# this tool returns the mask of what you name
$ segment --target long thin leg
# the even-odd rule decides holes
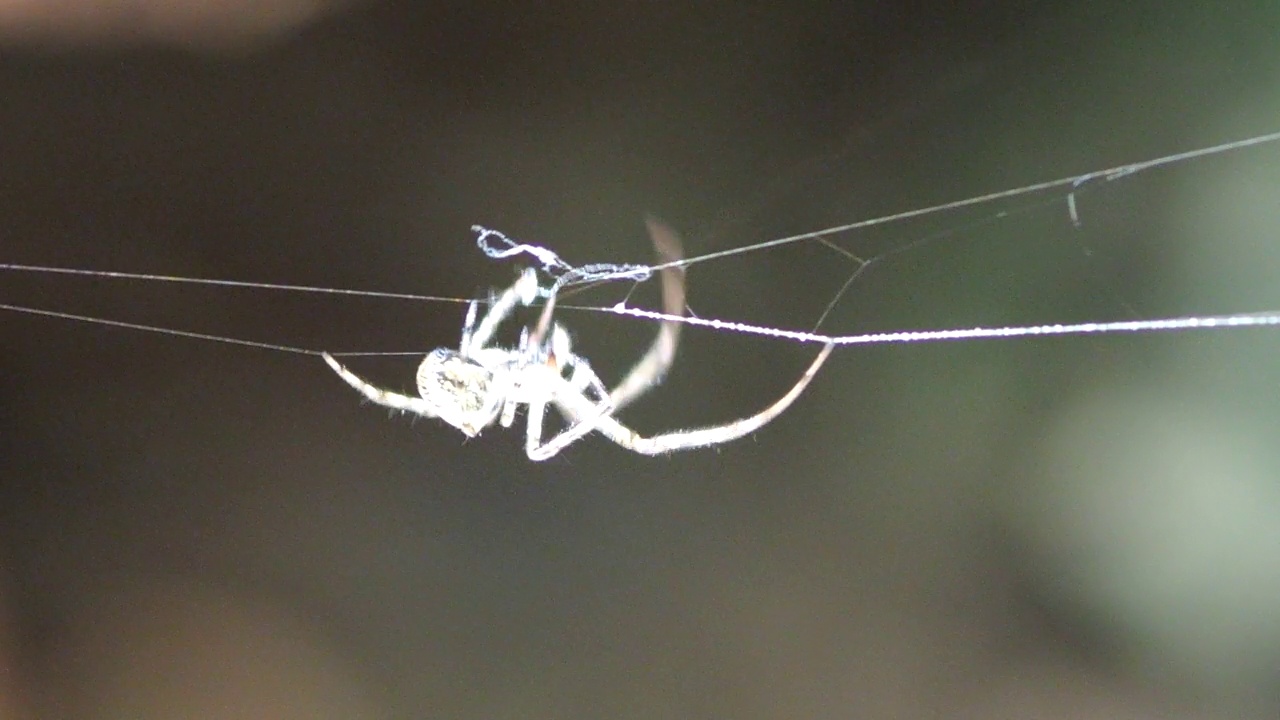
[[[542,434],[546,405],[543,401],[529,403],[527,407],[526,428],[526,440],[525,447],[527,456],[532,460],[538,461],[550,457],[550,455],[544,456],[540,455],[542,444],[541,438]]]
[[[502,427],[507,428],[511,427],[515,420],[519,404],[519,398],[514,394],[508,394],[503,404],[500,416],[500,423]],[[523,363],[523,358],[529,357],[528,353],[530,345],[528,328],[526,327],[522,331],[518,347],[517,357],[522,359],[519,361]]]
[[[553,457],[574,442],[597,430],[607,433],[602,428],[602,423],[607,420],[616,424],[611,415],[613,408],[607,400],[592,407],[592,415],[582,418],[544,444],[527,446],[526,451],[529,458],[534,461],[542,461]],[[541,411],[538,418],[541,420]],[[532,423],[532,414],[529,419]]]
[[[673,362],[678,345],[681,323],[674,321],[665,321],[660,324],[657,336],[647,351],[619,384],[610,392],[610,398],[615,410],[621,409],[661,382]],[[660,263],[664,265],[683,259],[682,244],[677,234],[666,225],[655,218],[648,217],[646,223]],[[685,309],[685,272],[683,268],[669,267],[662,270],[663,309],[666,314],[683,316]]]
[[[565,412],[561,413],[570,425],[545,443],[540,442],[545,402],[537,403],[537,441],[531,435],[526,447],[526,453],[531,460],[540,461],[552,457],[574,442],[597,430],[601,418],[610,417],[614,408],[601,381],[585,361],[575,358],[572,376],[566,381],[559,376],[554,393],[571,395],[577,401],[590,406],[590,410],[575,418],[571,418]],[[529,420],[531,434],[535,418],[533,403],[531,402]],[[592,400],[586,393],[588,388],[594,390],[599,400]]]
[[[465,357],[470,357],[473,344],[473,333],[475,326],[478,302],[474,300],[469,303],[467,313],[464,322],[464,326],[459,348],[460,353]]]
[[[719,444],[741,438],[756,431],[776,418],[790,407],[816,375],[834,348],[834,343],[827,343],[793,387],[767,408],[751,416],[720,425],[672,432],[646,438],[620,423],[611,415],[596,416],[594,422],[590,420],[597,406],[582,394],[573,392],[567,381],[564,388],[555,395],[554,402],[558,410],[571,422],[589,419],[594,429],[622,447],[645,455],[655,455]],[[540,460],[552,456],[535,457],[531,454],[532,459]]]
[[[518,305],[528,306],[536,299],[538,291],[537,271],[532,268],[527,268],[513,285],[492,301],[491,306],[474,330],[464,331],[463,342],[459,352],[465,357],[470,357],[474,351],[487,346],[500,324],[511,314]],[[469,311],[468,327],[474,314]]]
[[[326,352],[322,355],[327,364],[345,381],[369,400],[379,405],[399,410],[411,412],[428,417],[437,417],[437,413],[433,409],[431,405],[421,398],[395,393],[381,389],[364,380],[347,369]]]

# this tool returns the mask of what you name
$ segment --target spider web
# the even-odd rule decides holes
[[[477,248],[496,261],[515,260],[538,267],[551,281],[543,296],[569,296],[582,287],[613,283],[630,283],[633,289],[668,267],[688,268],[792,246],[823,247],[827,265],[834,254],[846,269],[812,325],[789,327],[722,316],[678,315],[628,305],[629,291],[620,302],[601,305],[558,303],[559,309],[594,312],[654,322],[667,321],[724,332],[758,336],[799,343],[846,345],[891,344],[1089,334],[1158,333],[1280,325],[1280,310],[1246,309],[1216,314],[1188,314],[1148,317],[1132,312],[1122,319],[1010,324],[986,324],[925,329],[896,329],[857,333],[826,332],[827,322],[854,286],[878,268],[925,249],[955,241],[967,233],[1005,223],[1022,216],[1051,213],[1060,226],[1077,231],[1088,224],[1088,210],[1082,210],[1082,197],[1139,175],[1214,156],[1249,150],[1258,151],[1280,140],[1280,131],[1243,139],[834,226],[710,252],[661,265],[607,263],[572,264],[549,247],[515,240],[500,231],[474,225]],[[469,298],[50,266],[0,263],[2,271],[138,281],[446,303],[468,303]],[[0,302],[0,310],[283,352],[319,356],[327,350],[144,324]],[[870,253],[852,249],[868,232],[879,231],[892,238],[887,248]],[[430,349],[418,348],[389,351],[350,350],[329,353],[338,356],[417,355]],[[942,217],[935,228],[914,235],[900,229],[909,223]],[[1085,257],[1091,252],[1083,243],[1078,249]],[[1112,301],[1124,307],[1123,298]],[[957,214],[969,213],[957,222]]]
[[[646,280],[654,273],[671,266],[684,268],[745,254],[766,251],[802,243],[815,244],[834,252],[852,268],[809,329],[789,328],[712,317],[680,316],[628,306],[625,301],[606,307],[577,308],[657,321],[672,321],[713,330],[762,336],[804,343],[857,345],[1013,338],[1066,335],[1167,332],[1270,326],[1280,324],[1280,312],[1256,311],[1210,315],[1189,315],[1166,317],[1140,317],[1124,299],[1117,296],[1114,303],[1125,307],[1130,317],[1124,319],[892,331],[846,334],[819,331],[853,286],[875,268],[939,242],[957,239],[967,231],[984,228],[1019,215],[1048,211],[1058,214],[1059,224],[1077,230],[1083,226],[1079,198],[1109,184],[1145,172],[1219,154],[1280,141],[1280,133],[1274,133],[1010,189],[718,251],[662,265],[648,266],[599,264],[575,269],[557,258],[543,265],[550,271],[564,271],[556,286],[621,280]],[[1023,201],[1016,206],[983,213],[961,224],[946,224],[942,228],[875,254],[859,255],[836,240],[862,231],[1012,201]],[[485,247],[487,229],[477,228],[481,232],[480,245],[490,257],[506,257],[523,252],[542,260],[552,260],[547,248],[516,243],[505,238],[501,253]],[[1087,256],[1092,252],[1081,244],[1081,253]]]

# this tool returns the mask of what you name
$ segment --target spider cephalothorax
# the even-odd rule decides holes
[[[470,304],[459,350],[440,348],[427,355],[417,371],[418,398],[377,388],[345,368],[326,352],[323,359],[349,384],[374,403],[424,416],[438,417],[472,438],[497,420],[503,428],[513,425],[518,407],[527,407],[526,454],[533,460],[546,460],[593,431],[628,449],[650,455],[723,443],[751,433],[784,412],[809,383],[834,347],[829,342],[794,386],[771,406],[752,416],[716,426],[642,437],[618,421],[614,414],[660,382],[674,359],[681,324],[672,318],[663,322],[649,350],[615,388],[609,391],[584,358],[573,352],[568,331],[553,321],[554,289],[542,291],[535,269],[527,269],[512,287],[492,298],[488,312],[477,322],[477,304]],[[651,219],[647,225],[664,267],[662,271],[664,312],[671,317],[684,315],[684,272],[674,265],[681,257],[680,240],[664,225]],[[521,306],[530,306],[542,295],[548,299],[537,325],[524,331],[516,348],[489,345],[499,325]],[[565,419],[567,426],[549,440],[543,441],[543,422],[547,405],[553,406]]]

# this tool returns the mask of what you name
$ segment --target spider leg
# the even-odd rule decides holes
[[[542,426],[547,400],[529,404],[529,432],[526,445],[526,454],[532,461],[541,461],[553,457],[569,445],[598,429],[602,420],[611,420],[614,408],[600,379],[584,360],[575,357],[573,373],[568,380],[557,374],[550,400],[571,424],[544,444],[541,440]],[[601,400],[593,401],[587,394],[587,388],[595,390]],[[574,415],[564,411],[565,404],[582,410]],[[570,398],[567,402],[561,402],[561,395]]]
[[[510,428],[514,423],[520,401],[515,393],[508,393],[501,410],[499,423],[503,428]],[[529,331],[527,327],[522,330],[516,356],[523,359],[529,357]]]
[[[477,302],[473,300],[469,303],[467,313],[465,318],[463,331],[459,348],[461,353],[468,356],[470,349],[473,345],[472,337],[476,320],[477,308]]]
[[[542,444],[541,440],[546,406],[547,402],[543,399],[528,403],[526,422],[526,455],[532,460],[548,459],[551,455],[540,455]]]
[[[570,444],[596,430],[595,422],[597,418],[610,415],[614,410],[605,386],[586,360],[571,352],[569,335],[558,324],[553,328],[547,371],[554,373],[551,385],[552,389],[550,397],[529,402],[528,433],[526,440],[526,454],[534,461],[545,460],[557,454]],[[590,414],[583,418],[573,418],[563,413],[569,425],[544,444],[541,439],[546,405],[554,400],[556,393],[570,393],[584,402],[593,405]],[[563,373],[565,369],[572,369],[569,378],[565,380]],[[594,400],[588,395],[588,391],[594,393]]]
[[[584,359],[575,359],[572,365],[573,371],[570,376],[570,384],[578,392],[585,393],[589,389],[595,392],[595,401],[601,402],[608,401],[612,409],[616,410],[616,405],[613,405],[607,389],[599,377],[589,366]]]
[[[562,376],[565,369],[571,370],[570,383],[577,391],[585,393],[588,388],[594,391],[598,400],[604,400],[609,397],[609,393],[601,380],[585,359],[573,353],[569,334],[558,324],[553,327],[550,348],[550,360]]]
[[[611,414],[597,415],[591,419],[597,407],[584,394],[573,392],[569,386],[556,393],[553,400],[557,408],[568,418],[579,420],[587,418],[593,429],[624,448],[646,455],[655,455],[725,443],[742,437],[756,431],[782,414],[799,396],[816,375],[834,348],[834,343],[828,342],[793,387],[771,405],[756,414],[720,425],[677,431],[645,438],[615,419]],[[551,456],[535,457],[531,454],[531,459],[544,459]]]
[[[673,362],[678,345],[681,322],[668,320],[661,323],[657,336],[647,351],[617,386],[610,392],[610,398],[616,410],[624,407],[660,383]],[[685,270],[679,267],[666,267],[662,271],[663,312],[669,315],[683,316],[685,309]],[[675,232],[657,219],[648,217],[646,223],[661,265],[665,265],[682,260],[682,244]]]
[[[369,400],[379,405],[428,417],[436,417],[437,413],[424,399],[384,390],[375,386],[356,375],[343,366],[327,353],[322,353],[323,358],[326,362],[343,380]]]
[[[500,324],[509,317],[517,306],[528,306],[537,298],[539,289],[537,274],[534,268],[527,268],[513,285],[492,301],[490,307],[476,328],[471,329],[474,313],[469,309],[467,327],[464,331],[460,351],[464,357],[470,357],[475,351],[488,345]]]

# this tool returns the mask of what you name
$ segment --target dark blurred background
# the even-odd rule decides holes
[[[520,432],[491,431],[473,442],[435,421],[410,422],[365,405],[317,359],[8,313],[0,317],[0,644],[0,717],[175,718],[1270,718],[1280,713],[1280,372],[1272,330],[842,348],[789,413],[747,441],[665,458],[638,457],[593,437],[543,465],[524,459]],[[690,256],[1280,129],[1280,9],[1273,3],[776,3],[91,2],[0,2],[0,261],[471,297],[511,281],[515,270],[478,254],[468,228],[477,222],[553,248],[571,262],[647,262],[646,212],[681,229]],[[1262,147],[1082,189],[1076,227],[1060,193],[835,238],[862,258],[932,238],[870,267],[823,326],[835,333],[1277,309],[1278,151]],[[457,342],[462,306],[6,274],[0,302],[329,350],[425,350]],[[643,432],[723,421],[762,408],[795,380],[814,348],[690,329],[669,382],[625,414]],[[689,274],[690,307],[700,314],[799,328],[812,324],[855,265],[812,242],[696,266]],[[578,345],[607,379],[619,377],[655,328],[640,321],[564,312]],[[352,361],[379,384],[409,389],[415,358]],[[612,286],[583,299],[615,303],[627,290]],[[653,287],[641,287],[632,304],[655,304]]]

